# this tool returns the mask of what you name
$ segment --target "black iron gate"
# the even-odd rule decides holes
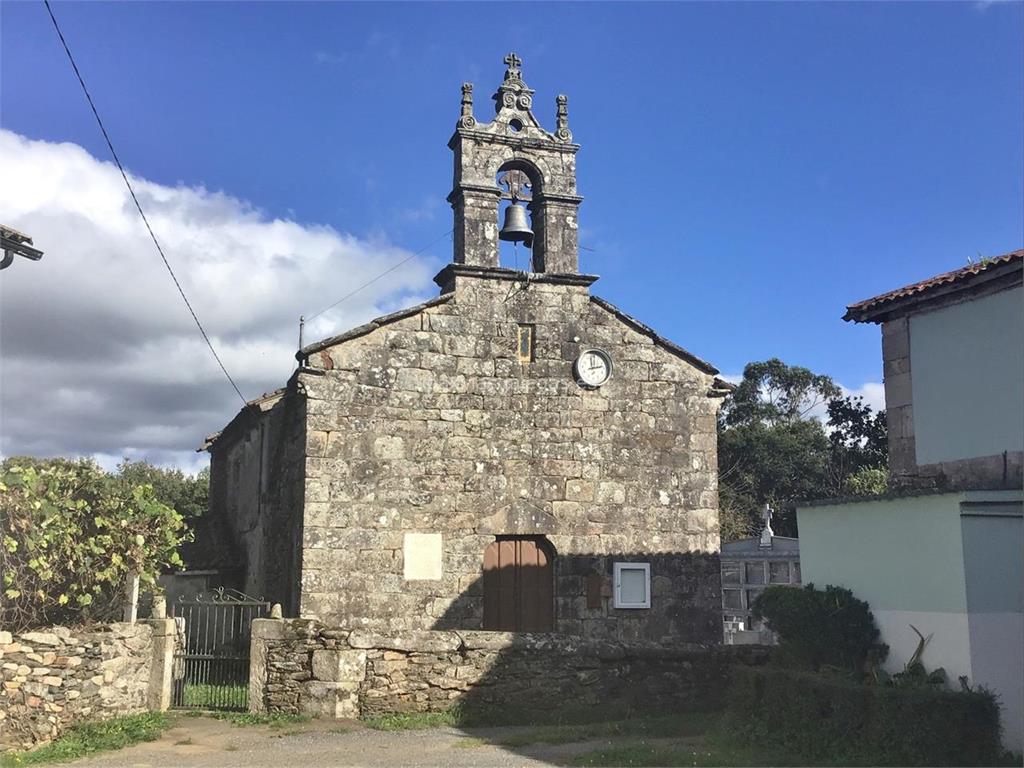
[[[270,603],[231,589],[220,588],[189,598],[182,598],[171,606],[178,633],[174,656],[172,706],[178,708],[245,710],[248,704],[249,654],[252,619],[269,616]]]

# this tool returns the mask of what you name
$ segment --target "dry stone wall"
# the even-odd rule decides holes
[[[767,660],[767,649],[757,647],[671,648],[648,643],[625,644],[563,635],[469,631],[412,631],[388,637],[364,630],[333,629],[314,620],[258,620],[253,623],[253,671],[251,676],[250,707],[258,712],[287,712],[339,718],[395,712],[443,711],[458,706],[469,716],[509,722],[526,715],[536,718],[539,711],[618,706],[622,712],[666,706],[688,709],[717,708],[730,664],[759,664]]]
[[[660,341],[653,333],[590,296],[585,286],[549,280],[490,279],[454,276],[453,292],[415,312],[372,324],[309,356],[294,389],[305,397],[307,418],[300,616],[387,633],[443,628],[481,628],[482,557],[485,547],[500,534],[545,535],[556,549],[556,630],[604,639],[715,642],[721,635],[717,569],[704,558],[718,551],[716,412],[721,401],[711,395],[715,370]],[[599,558],[597,571],[607,579],[612,561],[658,557],[668,565],[671,552],[681,555],[667,572],[652,568],[652,586],[658,585],[650,610],[616,610],[606,589],[600,606],[587,608],[573,557]],[[442,534],[441,578],[407,580],[402,542],[409,533]],[[611,380],[599,389],[584,389],[574,379],[573,360],[590,346],[608,351],[615,367]],[[521,325],[533,328],[532,360],[521,362],[515,352]]]
[[[147,710],[150,702],[151,671],[154,660],[154,631],[148,624],[117,623],[90,631],[72,630],[62,627],[18,634],[0,631],[0,666],[4,685],[0,693],[0,746],[27,747],[56,738],[69,724],[82,720],[100,719]]]

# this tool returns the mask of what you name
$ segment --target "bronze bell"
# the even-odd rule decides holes
[[[533,232],[528,222],[526,209],[520,205],[513,202],[506,208],[505,213],[504,223],[499,235],[500,240],[512,242],[523,242],[528,249],[532,246]]]

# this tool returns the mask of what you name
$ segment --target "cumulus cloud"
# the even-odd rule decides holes
[[[205,346],[157,254],[115,166],[96,159],[76,144],[36,141],[0,129],[0,209],[5,224],[30,234],[46,255],[34,264],[20,258],[0,275],[0,451],[4,455],[90,455],[109,466],[125,455],[195,470],[206,458],[193,452],[204,436],[226,424],[242,405]],[[241,199],[200,187],[168,186],[132,176],[132,183],[176,273],[225,364],[247,398],[282,385],[295,367],[298,315],[314,313],[411,254],[387,242],[360,239],[328,227],[270,218]],[[306,326],[307,343],[435,294],[430,278],[440,263],[420,256]]]

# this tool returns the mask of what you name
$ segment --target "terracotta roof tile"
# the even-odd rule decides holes
[[[997,270],[1003,272],[1007,270],[1006,265],[1024,265],[1024,248],[1001,255],[985,259],[962,268],[937,275],[932,277],[848,306],[843,319],[848,321],[863,322],[880,321],[882,315],[899,307],[901,308],[928,298],[941,289],[945,292],[956,289],[960,285],[966,287],[984,277],[988,277]]]

